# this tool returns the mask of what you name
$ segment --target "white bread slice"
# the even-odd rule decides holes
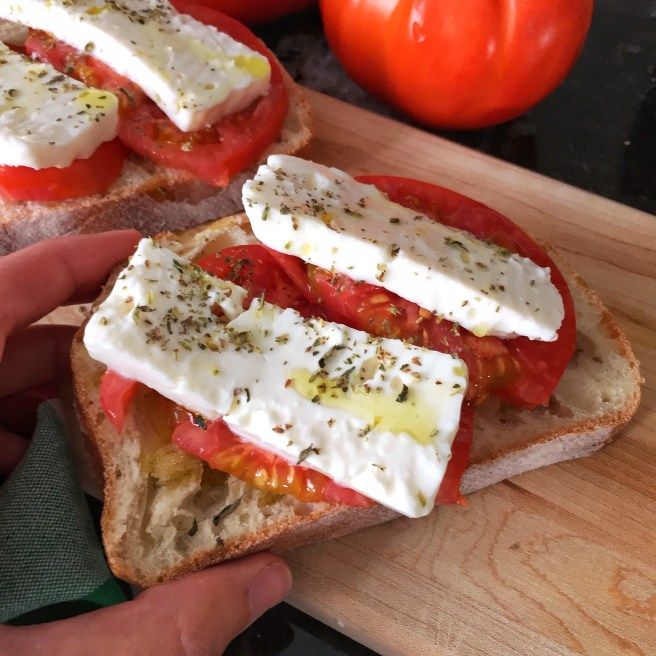
[[[153,469],[149,449],[149,425],[139,412],[132,412],[122,436],[116,433],[99,406],[98,387],[104,367],[90,358],[82,342],[82,326],[71,350],[78,415],[103,466],[105,503],[102,522],[104,545],[110,565],[116,575],[144,587],[220,561],[263,549],[282,550],[341,535],[394,518],[396,513],[380,506],[362,510],[331,504],[306,504],[287,496],[272,498],[231,477],[212,472],[198,460],[188,455],[173,481],[164,464],[182,458],[164,449]],[[558,264],[568,280],[574,298],[578,324],[577,351],[548,407],[526,412],[489,403],[478,411],[470,465],[462,480],[462,492],[469,493],[513,475],[567,459],[588,455],[601,447],[632,417],[639,403],[641,381],[638,364],[626,338],[602,304],[575,273],[559,260]],[[233,244],[254,241],[244,214],[223,219],[178,235],[161,235],[160,239],[188,256],[212,252]]]
[[[197,179],[189,173],[161,167],[132,153],[127,160],[120,176],[105,193],[59,202],[11,202],[0,199],[0,256],[49,237],[127,228],[135,228],[145,234],[154,234],[164,230],[183,230],[217,217],[227,216],[241,210],[241,189],[245,180],[253,176],[258,164],[236,175],[225,188],[217,188]],[[300,89],[283,70],[289,101],[289,110],[279,138],[262,155],[259,161],[264,161],[272,153],[294,154],[311,140],[311,115],[309,105]]]

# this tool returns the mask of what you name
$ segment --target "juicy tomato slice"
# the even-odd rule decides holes
[[[357,283],[343,276],[338,276],[337,280],[322,286],[321,281],[331,277],[330,272],[317,268],[311,268],[313,272],[308,278],[306,266],[300,259],[268,249],[259,245],[245,245],[223,249],[220,253],[202,258],[197,264],[212,274],[232,281],[250,290],[249,299],[263,293],[265,299],[282,307],[307,308],[306,316],[325,316],[332,321],[339,321],[381,336],[401,338],[430,346],[437,342],[436,334],[428,332],[419,319],[421,310],[415,305],[380,288],[364,283]],[[468,403],[462,409],[460,426],[452,447],[452,456],[437,497],[437,503],[467,503],[459,491],[460,480],[467,466],[473,431],[473,409]],[[498,370],[499,364],[494,358],[507,358],[506,350],[499,352],[495,346],[498,340],[471,337],[484,345],[479,347],[480,351],[488,350],[485,366],[497,365],[497,369],[487,373],[497,381],[502,377]],[[462,339],[454,334],[450,323],[443,336],[450,350],[460,350],[467,358],[472,350],[467,349]],[[358,505],[348,500],[353,491],[333,483],[323,493],[339,489],[339,495],[331,499],[349,505]],[[370,312],[367,304],[384,308],[380,317]],[[483,377],[487,371],[480,368],[478,376],[483,385],[490,385]],[[478,362],[472,359],[469,366],[471,372]],[[396,309],[393,313],[388,312],[391,305]],[[290,288],[290,280],[296,285]]]
[[[452,445],[450,459],[436,498],[436,504],[457,504],[467,506],[467,499],[460,493],[460,482],[469,462],[469,457],[473,435],[474,410],[469,403],[464,403],[462,407],[459,428]]]
[[[357,180],[374,185],[389,196],[391,200],[421,212],[446,225],[465,230],[482,239],[488,240],[530,259],[540,266],[550,268],[552,282],[560,293],[563,300],[565,315],[556,340],[552,342],[544,342],[521,337],[502,341],[520,367],[520,373],[496,390],[496,394],[513,405],[529,408],[548,403],[551,394],[558,383],[574,352],[576,337],[576,322],[573,301],[566,281],[556,265],[546,252],[518,226],[509,219],[485,205],[454,192],[428,183],[391,176],[362,176]]]
[[[250,24],[259,24],[275,20],[289,13],[296,12],[311,6],[315,0],[266,0],[226,0],[199,0],[199,4],[209,6],[229,15],[242,22]]]
[[[176,9],[218,29],[266,56],[271,64],[271,80],[268,94],[254,102],[250,107],[224,118],[210,128],[188,132],[180,131],[166,116],[139,88],[88,53],[82,53],[40,32],[32,32],[26,43],[27,53],[50,63],[57,69],[96,87],[107,89],[115,93],[121,102],[121,120],[119,126],[119,136],[124,143],[137,153],[163,166],[186,171],[211,185],[226,186],[231,177],[257,160],[261,154],[279,135],[288,110],[287,94],[281,70],[274,56],[250,30],[233,19],[217,11],[186,0],[173,0]]]
[[[313,502],[324,501],[359,507],[368,507],[374,505],[373,501],[360,493],[339,484],[323,474],[299,465],[292,464],[280,457],[241,439],[232,433],[225,423],[219,420],[208,424],[206,429],[201,428],[185,417],[189,414],[170,403],[157,404],[157,412],[172,413],[163,423],[167,426],[175,426],[171,440],[180,448],[204,460],[212,467],[232,475],[264,491],[276,494],[291,494],[302,501]],[[460,479],[467,465],[472,435],[473,412],[467,404],[463,409],[460,427],[452,446],[452,456],[435,502],[442,504],[467,503],[459,491]],[[125,378],[108,369],[101,378],[100,399],[101,407],[117,431],[122,432],[125,420],[141,383]]]
[[[209,273],[223,279],[228,280],[247,289],[248,293],[244,303],[245,308],[249,306],[253,298],[263,295],[266,301],[284,308],[293,308],[306,317],[322,315],[321,309],[309,303],[272,256],[269,250],[260,245],[250,244],[226,248],[220,252],[203,257],[197,261],[198,265]]]
[[[140,385],[137,381],[126,378],[108,369],[102,376],[100,386],[100,405],[117,432],[121,433],[124,426],[125,418],[129,412],[131,403]]]
[[[125,149],[119,140],[102,143],[90,158],[74,160],[70,166],[63,168],[52,167],[41,169],[36,169],[20,166],[0,166],[0,197],[13,201],[58,201],[105,192],[120,175],[124,163]]]
[[[147,101],[147,97],[136,84],[114,72],[111,68],[88,53],[82,53],[70,46],[54,38],[45,32],[34,30],[30,30],[25,46],[26,53],[32,57],[50,64],[56,69],[79,80],[88,86],[109,90],[118,97],[121,116],[126,117],[131,109]]]
[[[162,425],[164,430],[173,427],[172,441],[182,449],[206,461],[211,467],[234,476],[261,490],[275,494],[291,494],[302,501],[311,502],[325,501],[360,507],[370,507],[375,503],[358,492],[342,486],[323,474],[289,462],[234,435],[223,421],[208,422],[206,429],[201,429],[189,419],[189,413],[169,402],[155,403],[151,400],[151,405],[158,414],[157,423]],[[125,420],[140,385],[137,381],[127,379],[108,369],[101,378],[100,391],[100,405],[117,432],[122,432]]]
[[[354,506],[366,507],[373,505],[372,501],[359,493],[341,486],[325,475],[302,466],[292,464],[280,457],[241,439],[234,435],[222,420],[218,420],[207,424],[204,430],[190,421],[180,424],[174,431],[172,441],[180,448],[206,461],[211,467],[232,475],[263,491],[275,494],[290,494],[305,502],[332,501]]]
[[[356,282],[346,276],[332,273],[318,267],[308,266],[305,270],[309,285],[330,318],[378,336],[404,340],[423,347],[456,354],[467,363],[470,381],[467,391],[467,398],[480,402],[491,392],[499,389],[519,374],[519,365],[503,341],[494,337],[478,338],[447,320],[436,319],[431,313],[383,288],[363,282]]]

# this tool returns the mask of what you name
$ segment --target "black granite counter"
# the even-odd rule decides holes
[[[625,204],[656,214],[656,0],[598,0],[591,29],[582,55],[567,79],[552,95],[518,119],[490,128],[468,132],[436,131],[440,135],[462,144]],[[351,82],[329,50],[324,37],[318,12],[310,11],[260,29],[259,33],[276,53],[296,81],[313,89],[408,123],[407,119]],[[268,613],[234,642],[226,653],[230,656],[335,656],[339,654],[363,656],[372,652],[283,603]]]

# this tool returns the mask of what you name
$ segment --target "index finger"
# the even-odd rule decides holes
[[[112,266],[131,255],[140,236],[135,229],[57,238],[45,241],[0,258],[0,340],[15,331],[32,323],[57,307],[76,297],[88,295],[99,287],[107,277]]]

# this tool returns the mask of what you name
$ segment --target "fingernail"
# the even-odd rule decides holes
[[[273,606],[280,602],[287,595],[291,588],[292,581],[290,572],[287,566],[283,563],[279,561],[271,564],[263,568],[257,575],[251,586],[249,593],[249,600],[251,611],[253,618],[257,617]]]

